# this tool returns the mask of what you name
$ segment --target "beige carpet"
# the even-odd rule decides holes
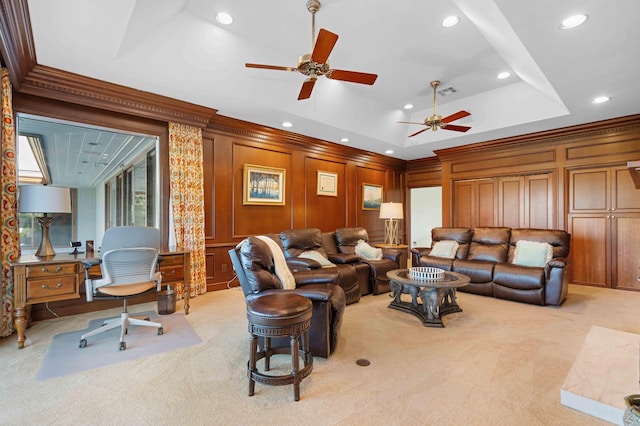
[[[25,349],[17,351],[14,335],[0,340],[0,424],[36,424],[235,425],[240,424],[285,425],[599,425],[605,422],[560,405],[560,389],[592,325],[640,334],[639,309],[640,293],[571,286],[568,301],[560,308],[534,306],[459,293],[458,301],[464,312],[445,316],[445,329],[426,328],[412,315],[388,309],[389,295],[365,296],[359,303],[348,306],[337,351],[330,359],[315,358],[314,370],[301,386],[301,400],[295,403],[291,386],[271,387],[257,384],[255,397],[247,397],[246,365],[248,344],[244,301],[240,289],[213,292],[193,299],[191,314],[186,317],[202,340],[201,344],[38,383],[35,377],[54,334],[84,328],[90,319],[110,316],[109,310],[35,323],[28,331]],[[153,302],[132,307],[137,312],[156,308]],[[355,362],[362,357],[372,361],[369,367],[359,367]]]

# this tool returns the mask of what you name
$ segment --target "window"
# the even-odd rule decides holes
[[[108,181],[105,185],[105,197],[106,229],[113,226],[148,226],[157,227],[156,206],[156,151],[154,146],[138,160]]]

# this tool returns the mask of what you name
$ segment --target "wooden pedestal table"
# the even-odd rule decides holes
[[[468,276],[458,273],[445,271],[442,279],[434,280],[419,280],[411,278],[408,269],[398,269],[387,272],[390,282],[392,301],[388,307],[412,314],[422,320],[424,326],[431,327],[444,327],[442,316],[456,312],[463,312],[456,301],[456,289],[468,284],[471,280]],[[409,294],[412,298],[411,302],[401,300],[401,294]]]

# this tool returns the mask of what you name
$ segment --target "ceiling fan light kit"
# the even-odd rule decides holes
[[[377,78],[376,74],[363,73],[352,71],[331,69],[328,60],[328,58],[338,39],[338,35],[325,29],[320,29],[317,40],[315,40],[315,13],[319,10],[321,5],[318,0],[308,0],[306,4],[308,10],[312,16],[312,53],[303,55],[299,59],[297,68],[259,64],[245,63],[246,68],[253,68],[288,71],[296,71],[308,77],[303,83],[302,87],[298,96],[298,100],[308,99],[311,95],[318,76],[324,76],[331,79],[370,85],[374,84]]]
[[[413,122],[397,122],[403,124],[417,124],[424,125],[427,127],[408,136],[413,137],[430,129],[434,131],[441,129],[462,132],[468,131],[471,127],[449,124],[450,122],[469,116],[469,112],[462,110],[443,118],[441,115],[437,115],[436,108],[436,102],[437,88],[441,82],[437,80],[430,82],[430,84],[433,89],[433,115],[426,117],[423,123]]]

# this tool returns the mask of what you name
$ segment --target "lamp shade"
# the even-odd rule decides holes
[[[396,203],[391,202],[387,203],[381,203],[380,208],[380,213],[379,218],[384,219],[403,219],[403,207],[402,203]]]
[[[71,213],[70,190],[68,188],[38,185],[24,185],[19,187],[19,195],[18,202],[19,212],[32,213]]]

